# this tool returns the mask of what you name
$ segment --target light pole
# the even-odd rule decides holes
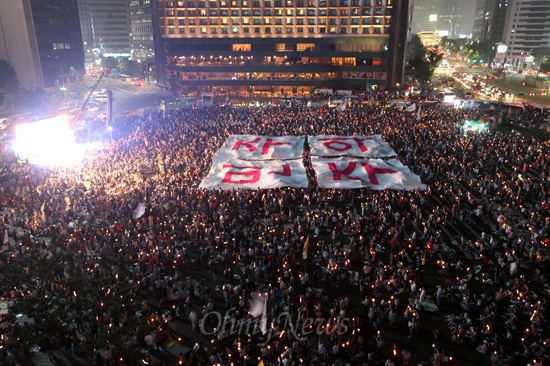
[[[113,134],[112,136],[113,127],[109,125],[107,128],[110,133],[110,139],[113,140]]]

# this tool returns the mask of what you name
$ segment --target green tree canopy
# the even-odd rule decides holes
[[[0,60],[0,88],[13,93],[18,90],[20,85],[14,68],[11,64],[4,60]]]
[[[114,57],[103,57],[101,61],[101,66],[108,69],[109,70],[111,70],[118,67],[118,62],[116,58]]]

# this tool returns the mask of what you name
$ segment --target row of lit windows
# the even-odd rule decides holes
[[[335,27],[319,27],[319,30],[315,27],[285,27],[275,27],[272,33],[272,27],[244,27],[240,28],[234,27],[219,27],[191,27],[167,28],[161,27],[161,34],[199,34],[246,34],[251,33],[258,34],[298,34],[306,32],[310,34],[389,34],[391,28],[369,27],[352,27],[350,28],[333,26]]]
[[[71,49],[71,45],[68,43],[54,43],[53,42],[52,47],[54,50]]]
[[[325,16],[330,15],[334,16],[338,15],[343,16],[354,15],[373,16],[391,16],[391,9],[386,9],[384,12],[383,9],[377,9],[373,12],[371,8],[353,8],[349,9],[336,9],[322,10],[312,9],[308,10],[300,9],[296,10],[292,9],[283,10],[279,9],[274,10],[270,9],[256,10],[226,10],[220,9],[182,10],[165,10],[165,17],[171,17],[176,16],[180,17],[187,16],[191,17],[204,16],[251,16],[295,16]]]
[[[178,20],[170,19],[166,20],[165,25],[169,26],[196,25],[252,25],[272,25],[270,24],[279,25],[313,25],[340,24],[345,25],[349,24],[354,25],[368,25],[387,26],[391,23],[389,18],[385,22],[381,19],[375,19],[373,23],[370,18],[337,18],[321,19],[317,18],[303,19],[286,18],[284,19],[278,18],[274,20],[270,18],[262,18],[264,19],[254,18],[251,22],[251,18],[244,18],[240,19],[234,18],[223,18],[221,19],[176,19]]]
[[[249,7],[257,8],[276,7],[314,7],[318,8],[327,7],[367,6],[392,6],[392,0],[321,0],[317,1],[313,0],[299,0],[295,1],[291,0],[266,0],[262,1],[256,0],[251,1],[247,0],[229,0],[211,1],[198,0],[174,1],[168,0],[163,2],[159,0],[159,7],[171,8],[176,7],[184,7],[191,8],[197,6],[201,8],[210,7],[210,8],[219,7],[234,7],[238,8]]]

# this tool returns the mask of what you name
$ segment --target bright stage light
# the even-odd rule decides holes
[[[67,114],[31,123],[18,125],[15,127],[17,136],[16,149],[21,160],[29,160],[32,164],[49,165],[54,165],[72,163],[76,160],[81,162],[83,155],[75,151],[75,137],[73,132],[70,128]]]

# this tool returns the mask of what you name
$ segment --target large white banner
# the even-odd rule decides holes
[[[370,159],[366,160],[348,157],[332,158],[324,158],[311,156],[312,166],[316,173],[319,188],[345,189],[366,187],[373,190],[384,190],[388,189],[403,190],[415,190],[413,189],[425,190],[426,186],[422,183],[419,177],[413,173],[397,159],[393,159],[386,161],[379,159]]]
[[[204,178],[199,187],[210,190],[219,189],[249,189],[253,190],[286,187],[304,188],[308,186],[308,181],[305,169],[301,159],[291,160],[268,160],[246,161],[236,159],[232,159],[224,162],[214,162],[208,175]]]
[[[396,155],[395,151],[389,145],[380,135],[364,136],[347,136],[325,135],[308,136],[308,142],[310,146],[312,155],[321,156],[353,156],[374,158],[392,156]]]
[[[219,150],[214,154],[213,161],[221,162],[236,158],[243,160],[259,160],[282,159],[297,159],[301,157],[304,149],[305,136],[280,136],[276,137],[253,135],[231,135],[225,142]]]

